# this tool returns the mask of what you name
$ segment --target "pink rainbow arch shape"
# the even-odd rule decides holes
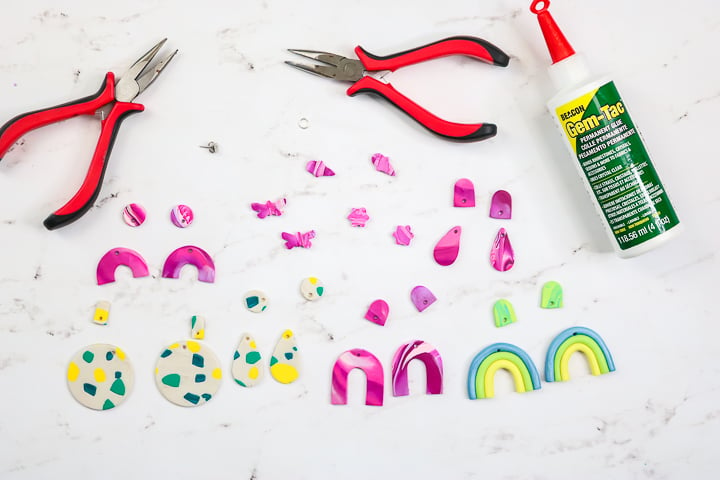
[[[215,279],[215,268],[214,263],[209,254],[199,247],[187,245],[179,248],[172,252],[167,258],[164,264],[162,274],[162,278],[179,278],[182,268],[186,265],[192,265],[196,267],[198,271],[198,280],[204,282],[213,283]]]
[[[99,285],[115,282],[115,272],[118,266],[122,265],[130,268],[134,278],[144,277],[149,275],[147,264],[141,255],[137,252],[127,248],[118,247],[110,250],[101,258],[98,264],[96,274],[98,286]]]
[[[405,396],[409,394],[408,378],[407,369],[410,362],[417,359],[424,363],[426,371],[426,392],[429,394],[441,394],[443,389],[443,370],[442,359],[439,353],[432,345],[420,340],[416,340],[400,346],[394,355],[392,369],[392,388],[394,396]]]
[[[347,405],[347,393],[348,375],[353,369],[357,368],[363,371],[366,376],[366,397],[365,404],[372,406],[383,406],[384,382],[384,377],[382,365],[378,359],[371,353],[363,349],[356,348],[344,352],[339,356],[334,365],[332,374],[331,401],[333,405]]]

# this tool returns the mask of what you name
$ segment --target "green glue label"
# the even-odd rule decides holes
[[[625,250],[643,243],[678,225],[679,220],[660,181],[643,142],[613,82],[609,82],[597,89],[587,93],[557,108],[555,112],[606,219],[620,248]]]

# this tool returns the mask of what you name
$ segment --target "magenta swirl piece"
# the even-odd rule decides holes
[[[351,213],[347,217],[353,227],[365,227],[366,223],[370,218],[365,208],[361,207],[362,208],[352,208]]]
[[[118,266],[122,265],[129,267],[134,278],[144,277],[149,275],[147,264],[139,253],[130,249],[120,247],[109,250],[101,259],[98,264],[96,273],[97,283],[99,285],[115,282],[115,272]]]
[[[392,233],[395,240],[398,245],[408,246],[415,235],[411,231],[411,227],[408,225],[404,226],[397,226],[396,231]]]
[[[454,207],[475,207],[475,197],[474,186],[471,180],[464,178],[455,182],[454,189]]]
[[[187,245],[179,248],[172,252],[167,258],[163,266],[162,277],[178,279],[182,268],[186,265],[190,265],[195,266],[198,271],[198,280],[207,283],[213,283],[215,278],[215,268],[213,260],[207,252],[196,246]]]
[[[376,299],[378,300],[373,301],[365,314],[364,318],[370,321],[379,325],[384,326],[387,320],[389,313],[389,306],[385,300],[381,299]]]
[[[384,173],[390,176],[394,176],[396,175],[395,171],[390,162],[388,157],[380,153],[377,153],[372,156],[371,160],[377,171]]]
[[[456,226],[451,229],[439,240],[434,249],[434,258],[437,263],[442,266],[448,266],[454,263],[457,258],[459,253],[460,239],[462,230],[460,226]]]
[[[421,285],[413,288],[411,292],[411,300],[419,312],[422,312],[435,302],[437,300],[433,293],[426,287]]]
[[[194,214],[192,210],[189,206],[180,204],[173,208],[170,215],[172,223],[176,226],[180,228],[185,228],[191,225],[194,219]]]
[[[407,369],[410,362],[417,359],[424,363],[426,371],[426,390],[427,394],[441,394],[443,389],[443,366],[441,357],[439,353],[432,345],[420,340],[416,340],[401,346],[396,352],[393,359],[392,368],[392,388],[394,396],[405,396],[409,394],[408,378]]]
[[[252,203],[251,208],[257,213],[257,217],[261,219],[265,218],[268,216],[281,216],[286,205],[287,201],[284,197],[274,202],[272,201],[268,201],[263,204],[261,203]]]
[[[382,365],[378,359],[371,353],[363,349],[351,349],[341,354],[336,361],[334,365],[332,374],[331,397],[331,403],[334,405],[347,405],[347,393],[348,375],[353,369],[358,368],[364,372],[366,377],[366,395],[365,404],[372,406],[383,406],[384,384],[384,377]]]
[[[494,269],[502,272],[510,270],[513,266],[515,261],[514,256],[514,252],[507,233],[505,229],[501,228],[498,232],[493,244],[490,255],[490,262]]]
[[[334,176],[335,172],[328,167],[321,161],[311,160],[306,165],[306,170],[310,173],[316,177],[327,176]]]
[[[285,245],[287,249],[291,249],[297,247],[306,248],[310,248],[312,245],[311,240],[315,238],[316,234],[314,230],[312,230],[304,233],[300,232],[292,233],[284,232],[283,231],[281,235],[283,240],[285,240]]]
[[[140,204],[132,203],[124,207],[123,212],[123,219],[127,225],[133,227],[137,227],[141,225],[145,222],[146,218],[146,210]]]
[[[497,219],[511,219],[512,215],[512,198],[509,192],[502,190],[498,190],[492,195],[489,217]]]

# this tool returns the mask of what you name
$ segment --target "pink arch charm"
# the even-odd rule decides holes
[[[209,254],[200,248],[195,246],[184,246],[177,249],[170,254],[166,260],[163,269],[162,278],[178,278],[183,267],[188,264],[196,267],[198,271],[198,280],[209,283],[213,283],[215,278],[215,268],[214,263]]]
[[[384,379],[382,366],[379,360],[371,353],[363,349],[351,349],[341,354],[336,361],[333,368],[332,379],[331,404],[336,405],[347,405],[347,383],[349,372],[356,368],[360,368],[365,374],[367,383],[365,405],[379,406],[383,406],[384,383]]]
[[[426,392],[429,394],[441,394],[443,386],[443,369],[441,356],[435,348],[426,342],[420,340],[416,340],[409,343],[402,345],[396,352],[393,359],[392,374],[392,387],[394,396],[405,396],[409,394],[407,370],[408,365],[413,359],[418,359],[424,363],[426,370]]]
[[[145,261],[139,253],[130,249],[120,247],[109,250],[101,259],[98,264],[96,276],[98,285],[115,282],[115,272],[118,266],[123,265],[129,267],[132,272],[134,278],[144,277],[149,275],[148,267]]]

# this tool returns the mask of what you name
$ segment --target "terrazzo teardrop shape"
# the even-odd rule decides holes
[[[253,337],[245,332],[241,337],[234,354],[232,365],[232,374],[236,383],[244,387],[252,387],[260,383],[264,376],[264,369],[261,355],[257,349],[256,343]]]
[[[280,383],[287,384],[294,382],[298,379],[300,372],[300,361],[298,349],[295,338],[291,330],[285,330],[274,349],[270,362],[270,371],[273,378]]]

